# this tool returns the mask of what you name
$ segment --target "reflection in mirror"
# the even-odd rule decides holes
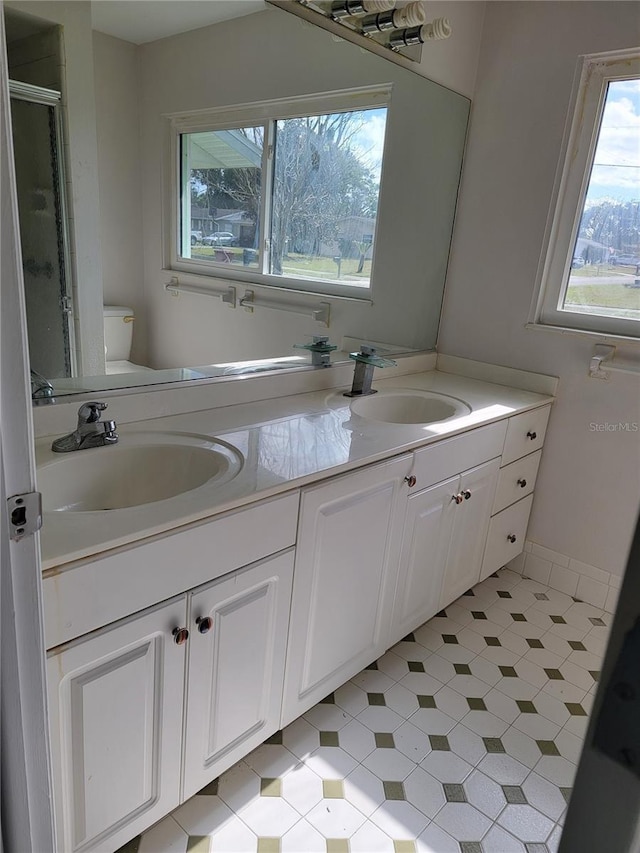
[[[433,348],[436,339],[469,107],[467,99],[412,72],[342,41],[282,10],[260,3],[175,2],[6,0],[5,11],[10,77],[19,83],[60,92],[62,146],[54,139],[56,122],[45,113],[39,128],[23,129],[17,112],[32,105],[14,102],[14,138],[19,181],[21,231],[32,369],[54,385],[55,396],[311,364],[309,352],[293,346],[328,333],[340,361],[343,338],[382,342],[395,351]],[[207,133],[208,116],[300,99],[302,116],[323,115],[308,107],[322,97],[350,97],[372,87],[388,94],[382,161],[362,139],[353,142],[370,172],[360,172],[368,180],[379,170],[379,198],[345,212],[335,197],[317,198],[299,210],[276,199],[287,174],[265,179],[260,204],[239,192],[227,164],[193,161],[185,184],[181,184],[178,125]],[[326,167],[325,150],[307,133],[304,198],[308,201],[310,181]],[[267,144],[243,146],[254,179],[259,158],[263,176],[275,143],[267,137]],[[287,222],[275,261],[267,259],[278,232],[264,227],[271,213]],[[232,7],[244,16],[215,22],[220,9]],[[42,146],[42,155],[27,154],[25,136]],[[30,250],[34,242],[48,247],[40,259]],[[40,235],[45,222],[52,228],[47,242]],[[237,120],[216,131],[244,128]],[[285,278],[294,269],[301,283]]]

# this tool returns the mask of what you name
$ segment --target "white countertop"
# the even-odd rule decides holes
[[[208,483],[176,497],[131,508],[97,512],[45,512],[41,534],[42,566],[45,570],[110,550],[349,470],[399,454],[551,402],[552,396],[433,370],[376,381],[373,387],[381,391],[402,388],[437,392],[463,400],[472,409],[470,414],[427,426],[378,423],[351,413],[350,399],[341,395],[344,389],[318,391],[142,421],[119,428],[120,446],[126,446],[136,432],[165,431],[219,438],[237,448],[245,456],[241,472],[227,484]],[[64,464],[66,455],[52,453],[50,436],[35,443],[37,464]],[[118,453],[118,446],[79,452],[97,454]],[[116,404],[109,413],[118,420]]]

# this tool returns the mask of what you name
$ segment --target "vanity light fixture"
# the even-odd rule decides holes
[[[371,40],[407,58],[419,62],[421,58],[421,45],[426,41],[448,39],[453,31],[447,18],[439,18],[427,23],[423,2],[416,0],[395,9],[396,0],[298,0],[299,4],[330,19]]]

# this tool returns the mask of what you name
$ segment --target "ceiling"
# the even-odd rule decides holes
[[[92,0],[92,25],[93,29],[136,44],[141,44],[257,12],[266,8],[264,0]]]

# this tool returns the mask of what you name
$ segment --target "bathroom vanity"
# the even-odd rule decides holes
[[[162,433],[164,444],[189,440],[233,449],[242,456],[239,468],[176,496],[142,505],[105,510],[80,508],[46,512],[42,536],[49,706],[59,850],[112,851],[168,813],[273,734],[327,695],[460,595],[522,551],[553,391],[531,391],[434,370],[378,381],[378,393],[364,409],[335,389],[164,417],[122,427],[120,446],[66,455],[86,458],[86,465],[146,444]],[[51,458],[49,437],[37,446],[40,472],[56,481],[54,468],[77,460]],[[431,423],[403,423],[423,406],[450,405],[449,416]],[[109,414],[117,419],[117,400]]]

